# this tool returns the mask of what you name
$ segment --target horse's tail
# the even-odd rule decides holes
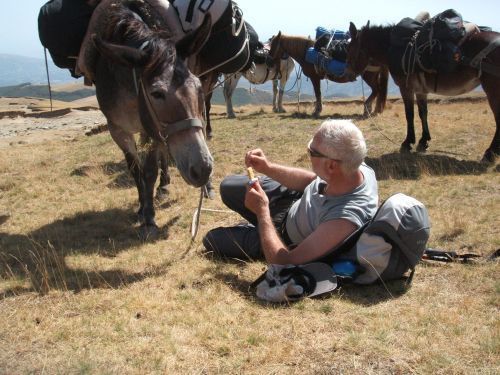
[[[381,113],[384,111],[386,103],[388,91],[388,87],[389,71],[387,66],[381,66],[377,79],[378,91],[376,107],[375,112],[377,113]]]

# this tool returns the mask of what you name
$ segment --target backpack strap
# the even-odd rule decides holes
[[[331,264],[338,259],[340,255],[344,254],[351,250],[355,245],[361,235],[371,222],[371,220],[362,226],[357,229],[346,238],[343,242],[339,244],[324,256],[314,262],[321,262]]]

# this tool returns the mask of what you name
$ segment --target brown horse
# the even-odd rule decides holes
[[[270,54],[276,62],[285,52],[300,65],[305,76],[309,77],[312,83],[316,98],[315,109],[312,115],[317,118],[322,110],[322,103],[320,81],[325,78],[338,83],[345,83],[354,80],[326,74],[324,75],[319,75],[314,65],[306,61],[305,57],[307,49],[314,46],[315,41],[305,37],[299,36],[291,36],[283,35],[280,31],[277,35],[271,38],[271,43]],[[364,114],[372,113],[372,104],[376,97],[376,104],[374,114],[382,113],[385,107],[387,95],[388,73],[388,69],[384,66],[373,66],[360,73],[364,81],[368,84],[372,91],[370,95],[365,102]]]
[[[153,17],[154,13],[145,1],[125,1],[101,2],[92,21],[91,30],[97,52],[91,62],[95,74],[94,79],[99,106],[107,119],[111,136],[124,153],[130,171],[134,178],[138,191],[140,207],[138,213],[142,223],[143,235],[157,234],[157,227],[154,219],[153,192],[158,173],[158,159],[166,170],[167,149],[181,175],[188,184],[197,187],[206,185],[212,170],[213,159],[205,142],[203,123],[203,94],[200,80],[187,69],[186,58],[201,47],[211,26],[209,16],[199,30],[176,43],[169,37],[168,26]],[[134,138],[135,133],[148,136],[152,139],[144,163],[140,160]],[[160,187],[168,183],[168,174],[160,183]]]
[[[419,115],[422,123],[422,135],[417,147],[417,151],[425,151],[431,138],[427,120],[427,94],[431,93],[452,96],[469,92],[481,84],[486,94],[496,122],[496,131],[492,142],[483,157],[483,161],[493,162],[500,153],[500,49],[493,49],[481,61],[478,69],[465,64],[460,64],[456,70],[448,73],[416,72],[408,74],[401,73],[401,68],[391,65],[392,58],[390,53],[391,43],[391,35],[394,25],[384,26],[365,26],[359,32],[353,23],[350,24],[351,41],[348,47],[346,74],[347,78],[351,78],[363,71],[370,61],[389,67],[392,77],[400,89],[404,103],[407,123],[407,136],[401,146],[401,152],[409,152],[415,142],[414,119],[414,97],[416,96]],[[495,32],[480,32],[469,37],[461,46],[462,54],[471,60],[493,43],[499,43],[500,34]]]

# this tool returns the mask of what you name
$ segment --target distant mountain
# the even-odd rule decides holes
[[[21,96],[48,97],[46,69],[44,59],[26,57],[14,55],[0,54],[0,96]],[[233,104],[236,106],[248,104],[269,104],[272,100],[272,83],[269,81],[261,85],[251,85],[246,79],[241,78],[233,96]],[[361,97],[364,93],[367,97],[370,93],[369,85],[362,86],[360,78],[356,82],[340,84],[325,80],[321,82],[322,95],[324,99],[352,97]],[[312,85],[309,79],[300,73],[297,67],[287,82],[285,89],[285,101],[297,100],[298,90],[300,86],[300,98],[305,101],[314,100],[314,93]],[[48,54],[48,65],[51,84],[55,86],[62,83],[82,81],[73,78],[67,70],[56,67]],[[95,89],[83,89],[76,92],[69,92],[61,91],[54,93],[54,97],[60,100],[70,101],[95,94]],[[225,104],[221,89],[216,89],[212,100],[213,104]],[[389,87],[389,95],[398,95],[400,91],[390,78]],[[298,74],[302,79],[297,79]]]
[[[50,97],[49,90],[47,85],[33,85],[29,83],[24,83],[19,85],[0,87],[0,96],[13,97],[25,97],[48,98]],[[52,89],[52,99],[69,102],[95,95],[95,88],[85,88],[70,90],[58,89],[56,84]]]
[[[14,55],[0,54],[0,86],[10,86],[17,85],[28,82],[34,84],[47,83],[47,79],[45,63],[44,59],[33,58]],[[71,76],[68,70],[59,68],[54,65],[49,55],[48,56],[48,64],[50,81],[55,84],[64,82],[77,81],[76,79]]]

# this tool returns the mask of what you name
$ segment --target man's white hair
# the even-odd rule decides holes
[[[317,132],[320,136],[322,145],[326,155],[331,158],[341,160],[341,167],[344,172],[349,174],[357,171],[367,154],[367,150],[365,140],[359,128],[350,120],[327,120],[322,123]]]

